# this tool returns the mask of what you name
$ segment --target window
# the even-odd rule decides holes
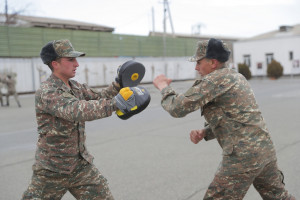
[[[293,52],[291,50],[289,53],[289,60],[293,60]]]
[[[300,61],[298,60],[294,60],[293,62],[293,66],[294,68],[298,68],[300,65]]]
[[[273,53],[270,53],[266,54],[266,64],[269,65],[274,58]]]
[[[250,55],[246,55],[242,56],[244,57],[244,64],[248,66],[250,69],[251,65],[251,59]]]
[[[262,69],[262,62],[258,62],[257,65],[257,69]]]

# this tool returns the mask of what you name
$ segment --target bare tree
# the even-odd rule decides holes
[[[5,24],[7,25],[11,24],[15,24],[16,22],[16,16],[21,14],[21,13],[25,12],[28,6],[28,5],[24,7],[26,8],[24,8],[16,11],[11,11],[13,12],[9,13],[9,8],[7,0],[5,0]]]

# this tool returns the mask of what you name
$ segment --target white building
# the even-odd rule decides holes
[[[273,58],[278,62],[280,62],[284,69],[283,74],[286,75],[291,75],[300,74],[300,24],[293,26],[280,26],[278,30],[273,31],[250,38],[243,40],[238,41],[233,44],[233,53],[234,64],[236,68],[239,63],[244,63],[248,65],[253,76],[267,76],[267,66]]]

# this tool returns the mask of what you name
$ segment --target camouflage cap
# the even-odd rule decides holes
[[[197,45],[197,49],[195,55],[188,59],[190,60],[188,61],[195,62],[204,58],[216,59],[221,62],[226,62],[229,58],[231,52],[230,51],[227,45],[227,44],[220,40],[214,38],[210,38],[212,39],[201,41],[199,41]]]
[[[63,40],[56,40],[48,42],[42,49],[40,53],[40,56],[44,64],[48,64],[58,58],[65,57],[76,57],[85,56],[85,53],[76,51],[75,50],[69,40],[65,39],[61,39]]]
[[[205,57],[208,43],[209,40],[205,40],[203,41],[199,41],[197,44],[197,49],[195,55],[189,58],[189,61],[193,62],[197,62],[199,60],[203,59]]]

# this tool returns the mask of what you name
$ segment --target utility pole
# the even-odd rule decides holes
[[[5,0],[5,15],[6,19],[5,24],[8,24],[9,20],[8,15],[8,7],[7,0]]]
[[[164,5],[163,7],[164,11],[163,9],[164,14],[163,25],[163,56],[165,60],[166,52],[166,2],[165,4],[166,0],[164,0]]]
[[[169,18],[170,23],[173,37],[175,37],[175,35],[173,23],[170,9],[168,0],[164,0],[164,16],[163,25],[164,29],[163,38],[164,51],[163,55],[164,53],[164,59],[166,56],[166,43],[167,27],[167,18]],[[168,17],[167,15],[168,12]],[[166,65],[165,67],[167,67]]]
[[[168,0],[164,0],[163,13],[164,11],[163,28],[163,32],[164,30],[163,35],[163,58],[165,61],[166,53],[166,31],[167,33],[166,28],[167,14],[168,12],[168,17],[169,19],[172,32],[173,37],[175,37],[175,35],[172,19],[170,10]],[[167,65],[165,62],[165,75],[167,75]]]
[[[164,35],[166,35],[166,24],[167,18],[169,19],[172,32],[173,37],[175,37],[175,33],[173,24],[170,10],[168,0],[164,0],[164,8],[163,6],[164,10],[163,9],[164,14],[163,25]],[[168,15],[167,17],[167,13],[168,11]]]
[[[152,7],[152,8],[152,32],[155,33],[155,19],[154,14],[155,16],[154,7]]]
[[[198,23],[192,26],[191,34],[194,35],[200,35],[201,33],[201,28],[206,26],[204,25],[206,24],[200,23]]]
[[[169,19],[172,32],[173,38],[175,35],[173,24],[170,10],[168,0],[164,0],[164,3],[166,10],[167,8],[168,14]]]
[[[195,35],[200,35],[201,31],[200,33],[201,25],[202,24],[197,24],[193,26],[192,27],[192,34]]]

